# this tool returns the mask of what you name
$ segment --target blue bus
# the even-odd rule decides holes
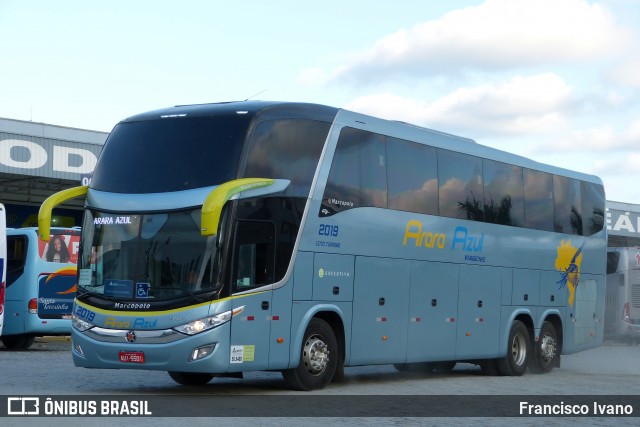
[[[51,209],[69,198],[86,197],[78,269],[78,286],[73,315],[72,350],[75,366],[91,368],[165,370],[179,384],[205,384],[216,376],[241,376],[244,371],[264,370],[281,371],[288,386],[301,390],[319,389],[344,377],[344,366],[392,364],[400,370],[449,370],[459,362],[479,364],[487,374],[522,375],[527,370],[546,373],[560,364],[560,356],[598,346],[602,343],[606,261],[605,198],[602,182],[597,177],[545,165],[441,132],[316,104],[248,101],[167,108],[130,117],[115,125],[100,155],[90,186],[73,187],[51,196],[40,208],[39,222],[42,238],[48,237]]]
[[[0,336],[2,335],[4,320],[5,298],[5,291],[6,287],[5,283],[6,277],[6,212],[3,204],[0,203]]]
[[[76,267],[79,249],[80,229],[52,228],[47,239],[39,239],[37,227],[7,229],[6,243],[7,247],[5,309],[5,324],[0,338],[4,346],[9,349],[28,349],[38,336],[71,335],[71,320],[77,280],[77,271]]]

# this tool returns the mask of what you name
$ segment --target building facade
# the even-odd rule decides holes
[[[608,230],[608,247],[640,247],[640,205],[635,204],[607,201],[606,225]]]
[[[40,204],[50,195],[65,188],[81,185],[82,177],[91,174],[108,133],[31,122],[0,118],[0,200],[6,207],[8,227],[18,228],[37,225],[37,215]],[[59,209],[54,210],[53,225],[67,227],[80,226],[82,200],[74,200],[64,205]]]

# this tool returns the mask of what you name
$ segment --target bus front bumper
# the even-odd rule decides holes
[[[213,329],[191,336],[165,330],[165,334],[153,334],[159,331],[119,331],[106,335],[104,329],[97,333],[93,330],[81,332],[72,328],[72,353],[75,366],[80,367],[108,369],[133,369],[212,373],[212,374],[230,372],[230,354],[228,342],[231,326],[227,323]]]

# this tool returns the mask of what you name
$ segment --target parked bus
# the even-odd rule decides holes
[[[77,276],[76,267],[79,247],[80,229],[52,228],[47,239],[39,239],[36,227],[7,229],[7,277],[5,301],[5,323],[1,338],[3,345],[10,349],[25,349],[30,347],[37,336],[71,335],[71,317],[76,288]]]
[[[241,376],[244,371],[277,370],[294,390],[318,389],[343,376],[345,366],[393,364],[400,370],[450,369],[458,362],[477,363],[489,374],[522,375],[528,369],[544,373],[559,365],[560,356],[601,345],[603,336],[606,248],[606,232],[603,228],[605,200],[602,182],[596,177],[542,164],[437,131],[315,104],[250,101],[177,107],[136,115],[117,124],[106,141],[89,186],[74,187],[52,196],[40,207],[39,222],[41,237],[47,238],[51,209],[69,198],[86,197],[72,335],[74,365],[91,368],[166,370],[178,384],[205,384],[215,376]]]
[[[627,341],[631,343],[640,343],[640,247],[617,247],[608,249],[607,259],[606,296],[604,334],[605,338],[609,339]]]
[[[5,298],[6,264],[6,214],[4,205],[0,203],[0,336],[2,335],[4,320]]]

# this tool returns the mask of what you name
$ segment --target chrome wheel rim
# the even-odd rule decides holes
[[[516,365],[521,366],[523,365],[526,359],[527,355],[526,344],[525,337],[520,334],[516,334],[513,338],[511,348],[512,359]]]
[[[541,357],[541,361],[545,364],[549,364],[554,358],[556,354],[556,343],[554,338],[549,335],[546,335],[542,337],[540,346],[541,352],[540,351]]]
[[[319,375],[325,370],[329,362],[329,350],[327,345],[321,336],[313,335],[306,340],[303,350],[303,362],[308,372],[313,375]]]

